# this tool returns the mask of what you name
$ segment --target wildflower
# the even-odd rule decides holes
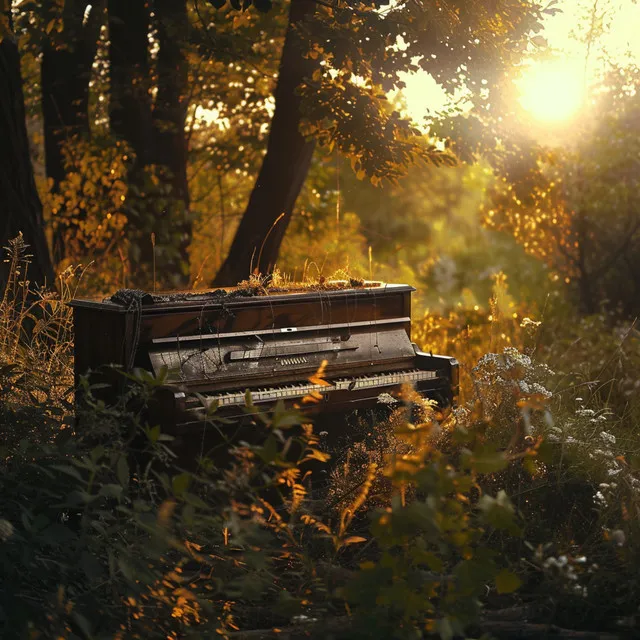
[[[594,499],[600,506],[605,507],[608,505],[607,501],[605,497],[601,491],[599,491],[595,494]]]
[[[0,519],[0,541],[4,542],[10,538],[13,535],[14,531],[13,525],[8,521],[4,519]]]
[[[541,324],[541,322],[539,321],[535,321],[529,318],[530,317],[526,317],[521,321],[520,326],[522,328],[533,330],[537,329]]]
[[[599,434],[601,439],[605,442],[612,444],[616,444],[616,439],[614,435],[605,431],[603,431]]]
[[[626,540],[626,537],[623,531],[618,529],[610,533],[610,539],[615,545],[620,547],[624,545]]]

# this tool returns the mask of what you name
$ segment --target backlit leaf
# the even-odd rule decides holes
[[[499,594],[504,594],[511,593],[518,589],[521,586],[522,582],[516,574],[504,568],[496,577],[495,581],[497,590]]]

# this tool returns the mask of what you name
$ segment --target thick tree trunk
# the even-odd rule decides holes
[[[153,113],[156,141],[156,163],[167,169],[173,196],[180,199],[188,206],[189,200],[187,173],[187,144],[185,130],[188,102],[187,90],[188,76],[188,65],[185,53],[185,44],[188,28],[186,0],[156,0],[155,5],[158,28],[159,51],[157,64],[158,78],[158,90]]]
[[[294,206],[308,172],[315,143],[304,138],[300,132],[301,115],[300,99],[296,91],[305,78],[310,78],[318,62],[304,56],[304,46],[294,26],[313,14],[315,3],[311,0],[292,0],[287,31],[280,65],[279,76],[275,93],[275,111],[271,126],[266,153],[255,185],[226,259],[214,280],[214,286],[226,286],[235,284],[249,275],[251,271],[267,274],[273,270],[284,234],[291,218]]]
[[[7,246],[8,241],[22,232],[33,256],[27,275],[28,279],[39,285],[54,285],[54,274],[44,230],[42,207],[35,184],[26,127],[24,99],[20,66],[20,57],[15,40],[10,36],[5,36],[0,43],[0,139],[2,146],[0,157],[0,250]],[[7,264],[0,260],[0,292],[7,283]]]
[[[159,214],[167,220],[157,220],[162,235],[157,239],[160,246],[171,247],[171,252],[165,252],[162,263],[162,270],[170,272],[175,286],[186,285],[189,273],[189,261],[188,250],[192,235],[192,223],[189,216],[189,196],[187,176],[187,142],[185,130],[188,102],[188,63],[186,57],[186,45],[188,24],[186,0],[156,0],[155,5],[159,50],[157,61],[157,93],[153,113],[155,143],[156,147],[155,162],[159,169],[162,182],[170,187],[167,204]]]
[[[129,241],[129,259],[130,281],[136,286],[149,286],[151,262],[149,255],[151,242],[150,235],[154,215],[153,203],[148,200],[145,193],[146,169],[153,161],[154,151],[154,132],[152,116],[151,72],[149,54],[150,11],[146,0],[108,0],[110,88],[110,120],[111,132],[129,146],[134,158],[129,167],[127,180],[129,189],[124,209],[127,219],[126,235]]]
[[[187,104],[186,93],[188,70],[184,44],[188,27],[186,0],[156,0],[154,7],[159,49],[157,61],[157,91],[155,105],[151,95],[151,73],[148,46],[150,23],[149,3],[144,0],[108,0],[111,80],[111,99],[110,120],[112,132],[130,145],[136,157],[129,173],[130,191],[125,212],[128,219],[128,237],[131,243],[130,260],[135,285],[148,287],[157,282],[164,286],[184,286],[188,278],[188,248],[191,238],[191,223],[188,217],[187,157],[185,127]],[[170,186],[169,192],[151,185],[146,174],[153,170],[163,186]],[[158,268],[158,273],[152,272],[154,262]]]
[[[110,123],[113,134],[129,143],[135,155],[135,167],[144,167],[152,162],[153,154],[153,132],[150,69],[148,47],[148,38],[150,23],[148,4],[145,0],[108,0],[109,50],[110,76]]]
[[[66,176],[63,154],[63,149],[67,140],[76,135],[90,136],[90,128],[88,116],[89,100],[89,85],[93,63],[97,49],[97,42],[102,15],[103,5],[99,1],[90,7],[86,0],[65,3],[64,16],[64,30],[61,43],[46,41],[43,47],[41,74],[42,95],[41,99],[44,128],[46,176],[53,180],[53,189],[57,190]],[[81,214],[54,226],[53,243],[53,258],[57,263],[67,256],[66,237],[78,235],[67,227],[76,227],[80,222]],[[85,12],[89,6],[89,12],[85,19]],[[58,212],[61,219],[65,212]]]

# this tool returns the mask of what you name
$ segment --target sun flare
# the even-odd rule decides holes
[[[580,110],[584,100],[584,89],[583,74],[579,64],[568,61],[551,61],[534,65],[523,75],[518,83],[520,91],[520,104],[537,120],[550,123],[568,121]]]

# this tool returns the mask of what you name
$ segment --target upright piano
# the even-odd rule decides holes
[[[317,401],[303,405],[307,411],[344,411],[371,406],[395,394],[407,383],[423,396],[437,401],[440,406],[454,405],[458,390],[458,364],[453,358],[424,353],[411,341],[411,295],[415,288],[404,284],[346,281],[294,289],[244,287],[192,293],[154,294],[123,289],[105,300],[73,299],[76,383],[84,375],[107,382],[107,396],[117,394],[119,377],[109,365],[117,365],[124,371],[142,369],[164,380],[157,396],[155,418],[165,426],[183,431],[201,423],[212,408],[228,417],[247,414],[247,389],[253,406],[265,408],[278,401],[300,404],[303,398],[313,396]]]

